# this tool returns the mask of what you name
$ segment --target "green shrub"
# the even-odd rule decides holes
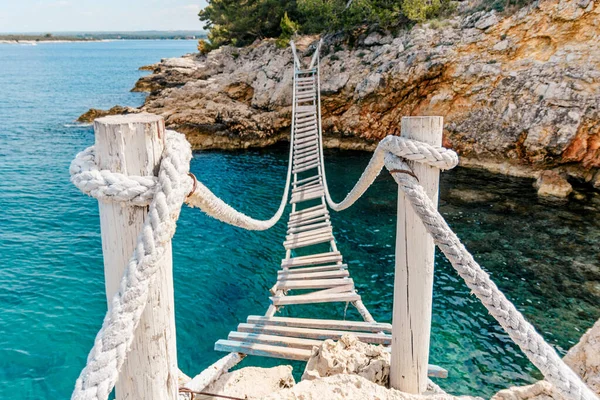
[[[287,12],[284,12],[284,16],[281,19],[280,23],[281,33],[276,43],[277,47],[282,48],[287,47],[291,38],[297,33],[300,27],[299,24],[291,20],[288,16]]]
[[[209,30],[208,38],[214,48],[226,44],[237,46],[244,46],[252,43],[257,39],[279,37],[281,33],[281,21],[286,11],[294,20],[296,13],[296,0],[210,0],[208,6],[199,12],[199,18],[205,22],[204,29]]]
[[[205,55],[211,51],[212,50],[212,46],[206,40],[202,39],[198,40],[197,50],[202,54]]]

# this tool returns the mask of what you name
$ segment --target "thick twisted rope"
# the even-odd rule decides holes
[[[167,246],[175,232],[176,224],[184,199],[191,189],[192,181],[188,174],[191,157],[191,148],[183,135],[170,131],[167,135],[167,140],[157,180],[151,186],[149,181],[130,177],[125,180],[121,174],[111,175],[100,171],[96,173],[76,172],[84,164],[79,161],[83,159],[92,164],[93,150],[87,149],[70,170],[75,173],[73,180],[78,184],[89,189],[89,193],[100,199],[127,199],[133,203],[147,201],[150,195],[144,190],[140,189],[150,186],[154,188],[147,218],[138,237],[136,247],[123,275],[118,292],[113,297],[102,326],[96,337],[93,347],[88,355],[87,364],[77,380],[72,399],[106,399],[112,390],[131,344],[142,313],[147,303],[149,291],[159,264]],[[96,184],[103,179],[106,185]],[[142,184],[133,186],[133,181]],[[89,177],[88,182],[82,177]]]
[[[120,370],[133,340],[135,331],[147,302],[149,290],[158,267],[158,261],[163,257],[166,244],[171,240],[182,205],[186,199],[191,206],[197,206],[209,215],[230,224],[247,229],[258,230],[269,229],[281,218],[288,198],[291,175],[292,155],[291,149],[285,188],[279,209],[273,217],[266,221],[256,220],[238,212],[220,199],[201,183],[194,184],[194,192],[190,194],[194,182],[188,174],[191,157],[191,147],[183,135],[173,131],[166,131],[167,139],[158,177],[129,176],[107,170],[100,170],[96,164],[94,146],[89,147],[75,157],[70,168],[72,182],[85,193],[102,201],[125,202],[138,206],[149,206],[149,215],[137,240],[137,246],[124,272],[118,293],[114,296],[101,328],[97,335],[86,366],[82,371],[72,395],[72,399],[106,399],[114,387]]]
[[[335,211],[341,211],[351,206],[361,197],[374,181],[381,171],[384,165],[385,155],[390,153],[407,160],[416,161],[445,170],[453,168],[458,164],[458,155],[452,150],[405,138],[390,135],[380,141],[368,165],[355,185],[352,189],[340,203],[336,203],[332,200],[327,183],[324,164],[322,168],[323,183],[325,190],[325,194],[328,205]],[[321,147],[320,145],[321,157],[323,161],[323,155],[322,136],[320,133]]]
[[[99,170],[95,160],[94,146],[90,146],[76,156],[70,166],[71,180],[82,192],[91,196],[105,201],[126,202],[138,206],[146,206],[150,204],[154,196],[158,182],[156,177],[129,176],[107,170]],[[199,181],[194,191],[186,200],[188,205],[199,208],[208,215],[228,224],[249,230],[267,230],[273,226],[279,221],[285,210],[289,194],[292,166],[292,157],[293,141],[291,144],[285,188],[277,211],[272,217],[266,220],[260,220],[252,218],[234,209],[218,197]],[[167,131],[167,135],[179,135],[173,131]]]
[[[409,200],[414,210],[423,222],[427,230],[432,236],[436,244],[446,256],[458,273],[465,281],[467,285],[525,354],[528,358],[543,374],[547,380],[555,386],[566,399],[575,400],[598,400],[598,398],[575,373],[567,366],[553,349],[496,286],[487,273],[481,268],[448,225],[422,187],[414,177],[406,173],[392,173],[394,178]],[[402,159],[391,153],[387,153],[385,157],[385,165],[390,171],[399,170],[411,170]]]

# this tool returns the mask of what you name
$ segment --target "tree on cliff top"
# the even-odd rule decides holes
[[[350,2],[345,0],[208,0],[208,6],[199,13],[200,19],[205,22],[204,29],[209,30],[210,45],[202,44],[207,51],[225,44],[244,46],[252,43],[257,39],[280,37],[280,44],[289,40],[290,30],[308,34],[322,33],[329,31],[347,31],[363,25],[375,24],[384,29],[404,24],[410,21],[421,21],[438,15],[442,6],[451,0],[354,0]]]
[[[281,20],[286,12],[293,21],[297,18],[296,5],[296,0],[210,0],[208,6],[199,12],[199,18],[206,23],[203,29],[209,29],[208,38],[213,48],[226,44],[237,46],[244,46],[250,44],[258,39],[277,37],[281,35]]]

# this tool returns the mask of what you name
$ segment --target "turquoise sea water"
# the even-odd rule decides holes
[[[195,50],[194,41],[128,41],[120,42],[46,44],[35,46],[0,45],[0,399],[66,399],[85,360],[106,309],[97,202],[79,193],[69,182],[68,167],[73,156],[94,141],[92,129],[72,122],[90,107],[107,108],[115,104],[138,106],[144,95],[128,92],[140,75],[139,66]],[[600,236],[600,195],[579,188],[586,199],[565,204],[546,204],[537,199],[530,180],[509,178],[471,170],[458,169],[443,174],[440,210],[502,290],[562,354],[600,315],[600,261],[597,249]],[[266,232],[248,232],[213,221],[196,210],[184,208],[173,244],[179,365],[192,376],[222,356],[211,348],[249,314],[262,314],[268,306],[268,292],[284,252],[281,244],[285,231],[283,223]],[[529,383],[540,376],[457,276],[442,255],[436,255],[436,266],[431,361],[450,370],[450,378],[437,382],[452,393],[489,395],[508,385]],[[332,216],[338,242],[366,304],[379,321],[391,320],[396,186],[385,173],[352,209]],[[232,153],[216,152],[195,153],[191,170],[215,192],[238,209],[264,219],[277,208],[287,165],[287,149],[284,145],[266,149]],[[325,157],[334,197],[340,200],[353,184],[370,158],[366,153],[328,151]],[[317,318],[342,318],[344,307],[306,307]],[[249,357],[243,365],[273,365],[275,361]]]

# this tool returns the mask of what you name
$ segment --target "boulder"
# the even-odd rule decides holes
[[[389,380],[390,358],[390,354],[384,350],[383,346],[376,346],[360,342],[356,336],[351,334],[345,334],[336,342],[332,340],[325,340],[321,346],[313,348],[313,352],[308,362],[301,380],[311,380],[341,374],[355,374],[363,377],[371,382],[386,386]]]
[[[340,35],[328,35],[323,38],[321,78],[324,145],[351,148],[370,146],[389,134],[399,134],[402,117],[408,115],[444,115],[444,144],[456,150],[462,159],[485,160],[488,165],[503,164],[529,169],[532,177],[538,170],[559,168],[575,178],[600,186],[600,140],[600,73],[597,68],[600,58],[600,0],[541,0],[524,7],[512,15],[483,11],[450,18],[435,30],[428,24],[420,24],[389,34],[372,29],[351,44]],[[243,48],[225,46],[206,55],[190,55],[177,59],[167,59],[153,67],[153,73],[140,79],[134,90],[150,92],[142,110],[164,116],[167,127],[184,132],[195,149],[263,147],[279,141],[289,141],[292,57],[290,49],[279,49],[271,38]],[[308,65],[317,37],[297,37],[299,58]]]
[[[138,113],[142,110],[135,108],[116,105],[108,110],[96,109],[92,108],[78,118],[76,122],[87,123],[91,123],[96,119],[102,117],[113,115],[120,115],[134,113]]]
[[[553,198],[567,198],[573,189],[570,183],[560,174],[554,170],[547,170],[541,172],[534,185],[537,189],[537,192],[540,197]]]
[[[295,381],[292,375],[292,367],[287,365],[270,368],[247,367],[224,374],[217,380],[204,389],[203,392],[233,397],[249,399],[259,399],[281,390],[294,386]]]

